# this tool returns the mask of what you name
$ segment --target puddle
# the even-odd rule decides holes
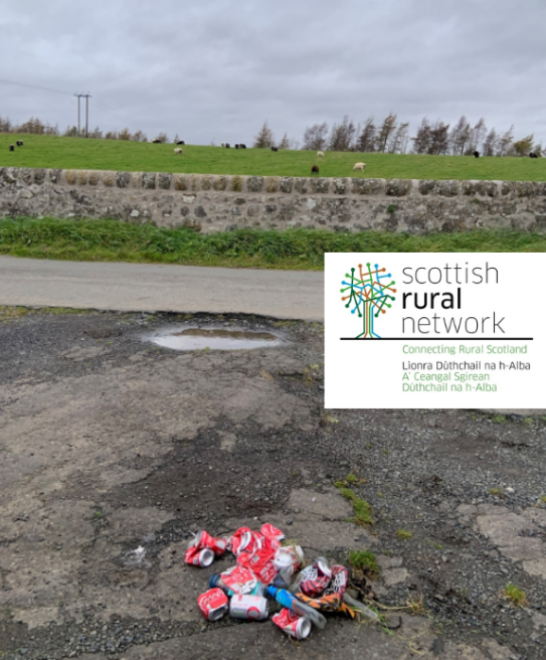
[[[146,338],[161,347],[184,351],[208,349],[213,350],[245,350],[276,346],[282,343],[280,337],[268,332],[218,329],[188,328],[173,331],[172,329],[159,332]]]

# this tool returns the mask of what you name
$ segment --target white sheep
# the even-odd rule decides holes
[[[317,158],[324,158],[324,152],[322,151],[318,151],[317,154]]]
[[[366,167],[366,164],[361,162],[357,163],[353,166],[353,171],[355,171],[359,170],[364,171]]]
[[[176,148],[172,151],[174,151],[174,154],[182,154],[183,152],[181,148]]]
[[[222,147],[225,147],[225,143],[223,142],[222,141],[220,146]]]

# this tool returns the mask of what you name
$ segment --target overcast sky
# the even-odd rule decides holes
[[[378,121],[391,111],[410,124],[411,136],[424,116],[453,123],[463,114],[473,123],[483,116],[488,126],[504,132],[514,123],[516,139],[531,133],[546,143],[546,0],[243,0],[114,0],[90,2],[59,0],[3,0],[0,15],[0,79],[58,90],[65,94],[0,83],[0,115],[20,123],[33,115],[63,130],[77,121],[75,92],[90,92],[90,128],[143,130],[150,139],[164,130],[172,141],[175,133],[188,143],[209,144],[212,140],[251,143],[266,118],[277,140],[285,133],[301,141],[305,127],[315,122],[339,122],[346,113],[358,123],[373,114]]]

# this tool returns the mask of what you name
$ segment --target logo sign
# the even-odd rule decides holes
[[[546,369],[546,304],[540,299],[546,280],[543,254],[485,253],[380,253],[375,254],[338,253],[325,256],[325,408],[546,408],[546,389],[542,382]]]

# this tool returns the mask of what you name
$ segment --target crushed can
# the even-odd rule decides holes
[[[200,550],[207,548],[211,549],[216,556],[220,556],[226,551],[228,543],[227,539],[219,537],[213,537],[205,531],[199,531],[189,543],[188,547],[195,547]]]
[[[276,541],[279,543],[285,538],[285,534],[280,530],[269,523],[264,523],[260,529],[260,533],[265,537],[271,540]]]
[[[198,597],[198,606],[205,617],[212,622],[219,620],[225,615],[229,608],[228,598],[220,588],[209,589],[209,590]]]
[[[215,554],[212,549],[208,548],[199,549],[194,546],[190,546],[186,551],[184,559],[185,563],[196,566],[203,567],[208,567],[214,562]]]
[[[309,619],[297,615],[288,608],[284,608],[272,617],[272,621],[284,632],[290,636],[299,640],[304,639],[309,636],[312,626],[311,622]]]
[[[229,613],[232,618],[251,620],[264,620],[268,618],[269,614],[269,606],[267,598],[258,595],[236,594],[231,598],[229,608]]]

